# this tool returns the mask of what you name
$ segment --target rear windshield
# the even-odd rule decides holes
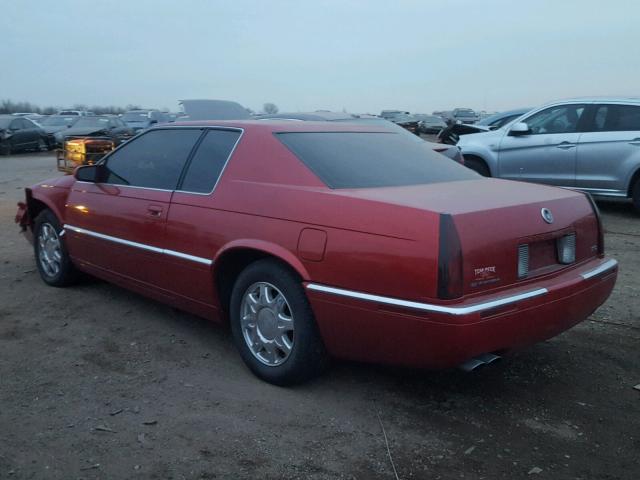
[[[479,175],[447,158],[433,151],[426,142],[414,142],[397,133],[324,132],[278,133],[277,137],[286,146],[329,187],[333,189],[387,187],[435,183],[460,180],[477,179]]]

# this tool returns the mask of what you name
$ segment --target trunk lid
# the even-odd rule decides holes
[[[462,283],[456,291],[464,295],[526,283],[541,276],[555,273],[598,255],[598,219],[589,199],[582,193],[560,188],[521,182],[492,179],[473,180],[404,187],[353,190],[348,194],[369,199],[438,213],[452,221],[462,254],[459,279],[451,272],[447,272],[448,281],[457,281]],[[575,259],[562,254],[572,250],[574,244]],[[443,250],[442,231],[439,249]],[[527,268],[523,275],[522,267],[525,261]],[[545,221],[543,210],[550,213]],[[439,263],[444,261],[440,254]]]

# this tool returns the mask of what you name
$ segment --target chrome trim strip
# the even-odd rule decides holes
[[[188,260],[206,265],[213,265],[213,260],[199,257],[184,253],[152,246],[115,237],[103,234],[82,228],[71,225],[65,224],[63,228],[79,233],[115,243],[137,248],[144,250]]]
[[[594,269],[581,273],[582,278],[586,280],[593,277],[598,275],[617,266],[618,262],[614,259],[610,259],[599,266]]]
[[[494,300],[461,307],[454,307],[416,302],[381,296],[358,292],[311,283],[306,286],[310,290],[333,294],[368,301],[409,308],[424,311],[449,314],[452,315],[464,315],[505,305],[542,295],[548,293],[547,288],[540,288],[519,294],[501,298]]]

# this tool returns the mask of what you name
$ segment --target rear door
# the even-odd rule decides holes
[[[541,110],[522,120],[531,128],[528,134],[513,136],[507,132],[501,141],[498,154],[499,168],[499,176],[503,178],[562,186],[574,186],[576,173],[576,152],[578,141],[580,137],[581,119],[586,107],[582,104],[567,104],[554,106]]]
[[[107,176],[103,183],[76,182],[68,198],[65,215],[67,238],[70,253],[76,260],[122,276],[156,286],[161,285],[166,257],[164,250],[164,235],[170,200],[188,158],[202,131],[196,128],[184,128],[149,131],[110,154],[105,161]]]
[[[626,197],[628,184],[631,175],[640,165],[640,105],[604,104],[598,104],[594,107],[587,130],[580,139],[577,151],[577,162],[576,187],[595,193]]]

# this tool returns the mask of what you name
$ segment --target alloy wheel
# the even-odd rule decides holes
[[[294,342],[294,320],[292,311],[283,293],[272,284],[265,282],[256,282],[247,289],[242,297],[240,313],[241,317],[241,328],[243,337],[253,356],[263,364],[269,366],[278,366],[285,362],[291,353]]]
[[[62,253],[60,239],[54,227],[48,223],[43,223],[40,228],[37,240],[38,244],[38,259],[44,273],[49,277],[55,277],[60,271],[62,263]]]

